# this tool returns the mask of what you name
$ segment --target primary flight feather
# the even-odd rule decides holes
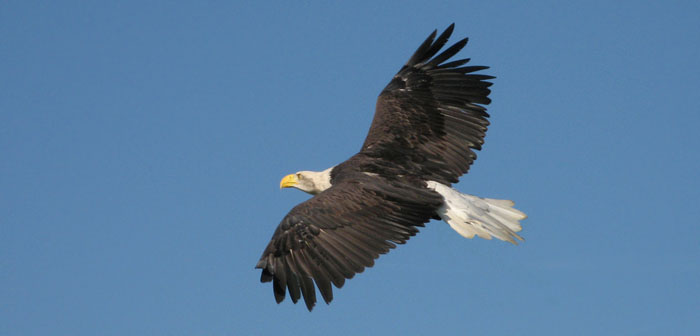
[[[340,289],[346,280],[374,265],[374,260],[399,244],[404,243],[432,218],[443,220],[462,236],[471,238],[475,235],[487,239],[496,238],[513,243],[522,239],[517,233],[521,228],[519,221],[527,217],[514,207],[512,201],[483,198],[461,193],[450,186],[466,173],[476,157],[474,150],[480,150],[489,124],[485,106],[490,103],[489,96],[492,76],[474,73],[489,68],[485,66],[464,66],[470,59],[462,59],[445,63],[468,43],[465,38],[438,54],[453,32],[453,23],[436,39],[436,30],[425,40],[379,95],[373,121],[361,150],[346,161],[320,172],[303,171],[283,177],[280,188],[294,187],[315,196],[293,208],[278,226],[255,268],[262,269],[261,282],[272,282],[275,299],[279,304],[288,293],[295,304],[302,296],[309,311],[316,304],[316,286],[327,304],[333,299],[332,285]]]

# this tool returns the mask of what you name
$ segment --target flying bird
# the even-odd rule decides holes
[[[272,282],[275,300],[280,304],[288,293],[295,304],[302,295],[307,308],[310,312],[316,303],[316,286],[327,305],[333,298],[332,285],[340,289],[346,281],[374,264],[374,260],[399,244],[403,244],[431,219],[442,219],[461,235],[467,238],[479,237],[489,239],[493,237],[516,244],[525,214],[514,208],[513,201],[478,197],[462,193],[451,187],[465,173],[476,158],[474,151],[481,149],[489,121],[484,105],[488,104],[492,76],[474,73],[489,68],[485,66],[465,66],[470,59],[460,59],[445,63],[467,44],[468,39],[463,39],[440,53],[454,29],[453,23],[436,39],[436,30],[423,42],[379,95],[373,120],[361,150],[346,161],[322,171],[302,171],[285,176],[280,183],[281,188],[296,188],[313,195],[310,199],[294,207],[279,224],[256,266],[262,270],[261,282]]]

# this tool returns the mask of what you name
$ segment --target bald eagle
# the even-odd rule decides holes
[[[485,66],[464,66],[470,59],[455,60],[445,63],[468,43],[466,37],[437,55],[453,32],[453,23],[436,39],[436,30],[425,40],[379,95],[373,121],[361,150],[346,161],[320,172],[302,171],[283,177],[280,188],[296,188],[315,196],[293,208],[279,224],[256,266],[262,270],[261,282],[272,282],[275,300],[279,303],[284,300],[287,290],[294,304],[303,296],[307,308],[310,312],[316,303],[316,286],[327,305],[333,298],[332,285],[340,289],[346,281],[374,264],[374,260],[399,244],[403,244],[431,219],[442,219],[463,237],[496,238],[516,244],[525,214],[514,208],[512,201],[479,197],[461,193],[451,187],[469,168],[483,144],[489,116],[483,106],[490,103],[489,96],[492,76],[474,73],[489,68]]]

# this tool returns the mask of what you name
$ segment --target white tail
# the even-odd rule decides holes
[[[514,208],[514,201],[484,198],[462,193],[450,187],[434,181],[428,181],[427,186],[444,197],[444,203],[438,210],[438,215],[461,235],[467,238],[472,238],[476,235],[485,239],[497,238],[518,245],[515,239],[524,240],[516,233],[523,229],[518,221],[528,218],[524,213]]]

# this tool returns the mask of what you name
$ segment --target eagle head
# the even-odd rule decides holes
[[[310,194],[315,195],[331,187],[330,176],[330,172],[333,167],[320,172],[310,171],[300,171],[296,173],[285,176],[280,183],[280,188],[287,188],[292,187],[301,190]]]

